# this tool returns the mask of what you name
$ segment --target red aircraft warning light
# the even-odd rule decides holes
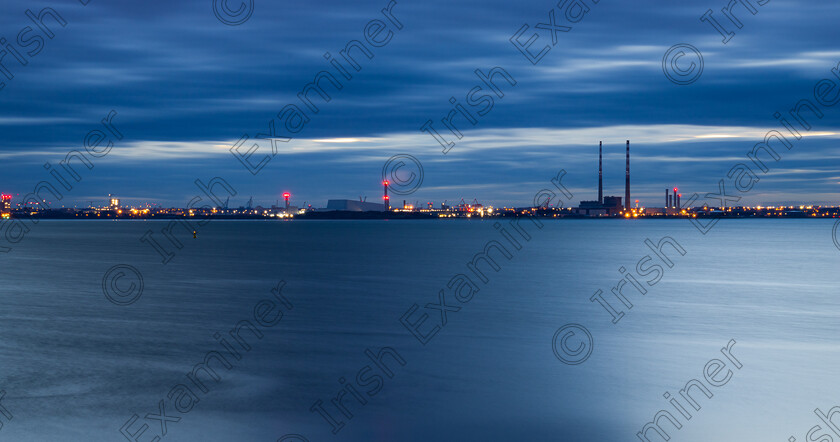
[[[390,184],[388,180],[383,180],[382,185],[383,183],[384,189],[384,193],[383,197],[385,209],[386,211],[390,211],[390,205],[388,193],[388,188],[389,184]]]

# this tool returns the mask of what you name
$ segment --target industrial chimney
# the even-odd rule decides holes
[[[603,196],[602,173],[602,143],[603,142],[599,141],[599,164],[598,187],[598,201],[599,205],[603,205]]]
[[[669,189],[666,188],[665,193],[665,208],[666,208],[670,206],[670,198]]]
[[[626,173],[625,196],[625,210],[629,211],[631,207],[630,202],[630,160],[629,139],[626,142]]]
[[[390,202],[388,194],[388,187],[390,183],[386,180],[384,180],[382,184],[383,184],[384,188],[384,194],[383,198],[384,202],[384,206],[386,211],[390,211],[391,207],[390,206]]]

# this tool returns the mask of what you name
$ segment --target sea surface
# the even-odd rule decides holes
[[[177,226],[173,234],[183,248],[174,247],[160,232],[166,221],[40,221],[0,263],[0,403],[14,418],[1,417],[0,441],[122,441],[120,429],[135,434],[148,424],[139,441],[288,441],[638,441],[637,434],[662,409],[677,418],[681,429],[659,419],[672,441],[804,441],[810,428],[823,424],[813,412],[840,405],[840,292],[840,253],[832,241],[833,220],[723,220],[704,235],[686,220],[543,220],[541,229],[524,218],[517,229],[504,220],[393,221],[214,221],[197,229],[197,238]],[[112,303],[103,292],[103,276],[116,265],[130,266],[142,274],[142,293],[135,292]],[[212,360],[219,382],[200,372],[204,393],[186,376],[210,351],[226,357],[231,369]],[[493,249],[498,272],[485,262],[477,264],[487,283],[467,266],[488,245],[505,247],[510,259]],[[255,315],[274,324],[240,332],[248,351],[227,333],[243,320],[257,325]],[[636,278],[646,295],[625,282],[626,308],[611,291],[624,276],[622,268]],[[647,245],[669,236],[686,252],[664,247],[670,268]],[[646,265],[660,265],[662,277],[653,285],[635,269],[647,255]],[[148,231],[174,255],[168,263],[141,237]],[[692,380],[705,384],[711,399],[696,386],[688,392],[700,409],[692,408],[679,392]],[[446,285],[459,273],[476,283],[456,294]],[[623,316],[614,323],[611,313],[590,298],[598,292]],[[387,348],[402,360],[383,356],[384,371],[366,353]],[[134,275],[121,266],[123,277],[115,282],[118,290],[128,291]],[[419,323],[419,333],[430,337],[424,345],[401,322]],[[662,396],[667,393],[684,407],[688,420]],[[331,403],[341,390],[348,417]],[[174,387],[180,394],[182,414],[168,396]],[[311,409],[320,402],[334,424]],[[662,441],[652,429],[645,434],[652,441]],[[285,297],[293,308],[283,307],[276,293]],[[729,344],[731,360],[720,351]],[[703,376],[713,371],[714,386]]]

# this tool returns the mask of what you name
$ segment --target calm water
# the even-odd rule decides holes
[[[525,220],[521,226],[532,238],[527,241],[506,226],[522,247],[517,251],[489,221],[212,222],[199,230],[198,239],[176,230],[184,246],[166,266],[150,246],[138,242],[144,231],[164,227],[164,222],[42,222],[3,259],[0,307],[0,390],[7,392],[1,403],[15,416],[10,422],[0,414],[0,440],[125,440],[118,430],[135,414],[139,416],[130,433],[148,423],[142,442],[161,434],[161,424],[145,415],[158,415],[161,400],[170,419],[164,441],[274,441],[286,434],[300,433],[311,441],[474,440],[631,441],[659,410],[669,410],[683,425],[679,430],[660,420],[674,441],[787,441],[791,435],[802,441],[810,428],[821,423],[812,411],[839,405],[840,309],[837,287],[840,252],[833,246],[830,220],[727,220],[703,236],[686,221],[546,221],[541,231]],[[617,309],[621,304],[609,291],[622,277],[619,267],[634,271],[640,258],[652,254],[643,241],[672,236],[687,252],[684,257],[668,249],[674,264],[643,297],[628,284],[624,292],[633,306],[618,323],[590,297],[600,288]],[[684,419],[662,396],[666,391],[676,396],[690,379],[703,380],[703,368],[711,359],[726,359],[719,350],[734,338],[732,354],[741,365],[721,387],[708,386],[712,399],[693,391],[701,410],[688,409],[693,419]],[[294,305],[275,326],[260,327],[262,340],[243,330],[250,352],[237,345],[238,361],[213,337],[218,331],[236,346],[228,331],[242,320],[254,321],[255,308],[284,279],[283,293]],[[469,273],[480,290],[461,304],[447,288],[445,303],[461,310],[447,312],[447,323],[424,347],[399,321],[414,303],[421,307],[410,320],[429,314],[423,333],[442,321],[439,310],[422,308],[439,302],[438,293],[455,274]],[[114,306],[102,294],[102,276],[115,264],[132,264],[145,276],[143,296],[130,306]],[[595,339],[589,359],[579,365],[562,364],[551,349],[553,333],[567,322],[584,325]],[[510,261],[497,255],[500,272],[480,264],[489,281],[483,284],[465,265],[492,240],[499,240],[513,253]],[[214,361],[220,383],[201,373],[207,392],[201,392],[185,375],[211,351],[221,351],[233,365],[229,371]],[[198,401],[188,413],[179,413],[166,395],[179,383],[190,387]],[[392,347],[406,364],[384,359],[394,377],[388,378],[363,351]],[[340,378],[355,386],[365,406],[346,392],[343,401],[352,419],[329,403],[343,387]],[[309,410],[318,400],[343,427],[334,435],[327,420]]]

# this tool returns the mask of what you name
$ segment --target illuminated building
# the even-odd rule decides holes
[[[2,194],[2,196],[0,199],[0,217],[5,218],[9,218],[10,216],[12,195]]]

